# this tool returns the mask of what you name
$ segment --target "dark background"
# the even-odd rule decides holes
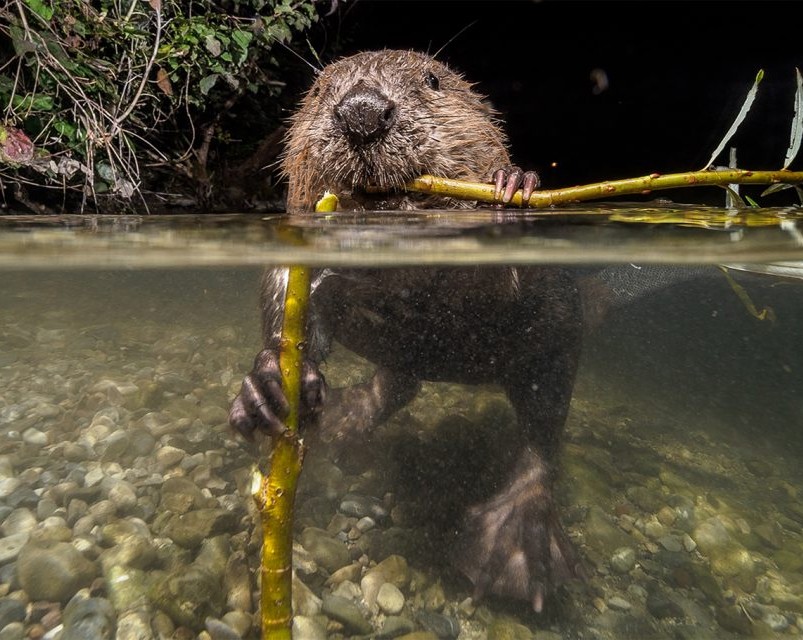
[[[364,49],[407,48],[427,51],[461,72],[489,97],[506,122],[515,162],[526,168],[540,170],[546,188],[660,172],[664,173],[702,168],[733,121],[759,69],[766,70],[757,102],[734,140],[741,168],[780,169],[789,141],[795,89],[795,67],[803,66],[803,25],[800,2],[688,2],[582,2],[553,0],[483,1],[351,0],[327,1],[320,6],[323,14],[330,12],[309,38],[323,62]],[[590,74],[599,68],[608,78],[608,89],[597,93]],[[302,71],[298,81],[300,88],[311,81]],[[778,204],[771,196],[763,204]],[[727,163],[724,153],[717,163]],[[799,159],[792,168],[803,167]]]

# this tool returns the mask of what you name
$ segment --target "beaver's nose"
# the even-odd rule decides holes
[[[348,91],[334,108],[334,116],[348,139],[354,144],[363,144],[377,139],[386,134],[393,125],[396,119],[396,103],[381,92],[358,83],[355,87]]]

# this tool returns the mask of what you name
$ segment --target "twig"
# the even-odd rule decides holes
[[[752,184],[803,183],[803,173],[783,170],[773,171],[755,171],[739,169],[701,171],[662,175],[656,173],[645,176],[558,189],[537,191],[530,196],[529,201],[523,204],[521,190],[515,193],[510,205],[537,208],[546,208],[552,206],[625,195],[647,194],[653,191],[696,186],[726,186],[730,184]],[[495,185],[467,182],[425,175],[408,182],[406,190],[490,203],[495,203]]]
[[[288,269],[288,274],[280,348],[280,366],[283,390],[290,406],[286,421],[287,431],[276,439],[270,455],[270,471],[268,476],[259,476],[259,489],[253,493],[261,515],[263,540],[261,564],[261,634],[262,640],[291,640],[292,610],[292,540],[293,511],[297,482],[303,462],[304,446],[298,435],[302,367],[310,284],[310,270],[304,266],[293,266]],[[316,206],[316,211],[332,211],[336,209],[338,199],[327,193]]]
[[[156,16],[156,31],[152,53],[150,58],[143,73],[140,84],[129,105],[123,113],[114,120],[111,134],[115,135],[119,129],[119,125],[131,114],[136,107],[147,83],[150,72],[154,65],[160,43],[162,31],[162,20],[161,3],[152,3]]]

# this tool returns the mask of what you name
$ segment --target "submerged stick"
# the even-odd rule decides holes
[[[522,195],[520,190],[514,194],[511,205],[541,208],[624,195],[645,194],[653,191],[696,186],[726,186],[730,184],[786,184],[803,183],[803,173],[784,170],[772,171],[754,171],[738,169],[710,170],[661,175],[656,173],[641,177],[610,181],[550,190],[541,190],[534,192],[526,203],[522,204]],[[472,183],[427,175],[423,175],[407,183],[406,190],[495,204],[495,187],[491,184]]]
[[[298,434],[302,368],[310,285],[310,269],[304,266],[291,266],[288,271],[279,358],[283,390],[289,404],[289,411],[285,421],[287,430],[273,442],[269,462],[270,470],[267,476],[260,474],[258,486],[253,495],[260,512],[263,538],[261,562],[261,634],[262,640],[291,640],[292,614],[292,545],[293,511],[297,485],[303,463],[304,445]],[[334,211],[337,205],[337,198],[326,194],[316,206],[316,211]]]

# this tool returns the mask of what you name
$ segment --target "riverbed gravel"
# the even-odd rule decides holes
[[[518,444],[513,413],[497,389],[427,383],[419,397],[372,436],[335,457],[311,435],[297,502],[293,591],[295,640],[355,637],[462,640],[785,637],[803,635],[803,512],[801,471],[794,458],[768,443],[762,450],[726,424],[691,423],[670,405],[610,393],[601,369],[590,366],[581,373],[566,434],[558,493],[564,523],[583,560],[588,579],[561,589],[540,616],[520,604],[494,600],[473,602],[470,585],[447,562],[463,504],[483,494],[500,478]],[[259,638],[258,597],[259,519],[248,491],[256,453],[227,428],[227,409],[258,346],[256,314],[170,322],[162,315],[71,314],[69,307],[45,310],[23,301],[15,308],[3,308],[0,334],[0,639],[234,640]],[[339,349],[325,367],[329,383],[336,386],[368,376],[369,365]]]

